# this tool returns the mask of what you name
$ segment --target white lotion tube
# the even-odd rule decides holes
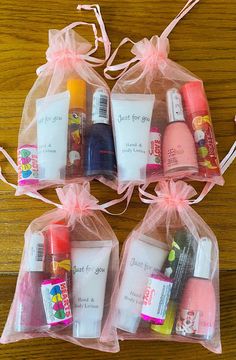
[[[146,178],[146,167],[148,159],[149,143],[149,137],[152,114],[155,99],[155,95],[149,94],[112,94],[111,97],[114,136],[118,170],[118,179],[123,182],[132,181],[144,181]]]
[[[108,241],[72,241],[71,257],[72,261],[73,300],[73,336],[77,338],[99,338],[101,333],[101,326],[103,314],[104,303],[106,284],[109,262],[110,255],[112,247],[112,241]]]
[[[158,273],[161,269],[168,255],[168,248],[166,244],[142,234],[139,239],[135,239],[130,245],[129,251],[127,257],[123,275],[121,281],[116,308],[116,327],[125,331],[132,333],[136,332],[141,318],[140,316],[143,302],[143,298],[147,282],[147,279],[151,274]]]
[[[65,171],[67,156],[67,144],[68,122],[68,116],[70,96],[69,91],[60,93],[36,100],[37,137],[38,155],[39,177],[40,180],[63,180],[65,177]]]

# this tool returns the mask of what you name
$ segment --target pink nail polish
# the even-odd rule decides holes
[[[214,286],[210,278],[211,255],[212,243],[208,238],[201,238],[199,242],[194,272],[194,276],[187,281],[180,304],[176,325],[176,333],[183,336],[202,339],[211,339],[214,334],[216,307],[216,302]]]
[[[169,123],[165,130],[163,140],[163,167],[165,176],[177,176],[181,175],[188,176],[198,172],[198,166],[195,145],[193,136],[185,121],[183,112],[181,95],[177,89],[174,88],[167,91],[167,103],[169,119]]]

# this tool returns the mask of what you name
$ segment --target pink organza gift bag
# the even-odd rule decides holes
[[[150,205],[144,218],[129,235],[122,249],[119,274],[112,298],[115,302],[115,306],[111,311],[108,318],[117,328],[119,339],[152,340],[160,340],[199,343],[211,351],[217,353],[221,353],[219,292],[219,251],[216,237],[209,227],[190,205],[196,204],[202,200],[215,184],[211,183],[206,184],[200,195],[194,200],[189,200],[197,194],[193,187],[181,180],[161,181],[155,188],[155,195],[145,192],[146,186],[139,187],[141,201]],[[222,174],[236,157],[235,142],[228,154],[221,163]]]
[[[49,46],[46,52],[47,63],[41,66],[37,70],[38,77],[26,98],[23,111],[18,142],[18,184],[16,196],[31,191],[36,191],[46,187],[98,178],[112,186],[116,177],[116,166],[112,130],[110,124],[109,99],[109,89],[103,78],[93,68],[102,65],[108,58],[110,54],[110,44],[98,5],[79,5],[78,9],[92,10],[100,26],[101,34],[99,37],[95,23],[75,22],[60,30],[49,30]],[[95,46],[78,34],[74,29],[82,25],[87,25],[93,30],[95,41]],[[100,43],[104,44],[105,59],[100,59],[94,56]]]
[[[176,17],[159,36],[155,35],[150,40],[145,38],[135,43],[128,38],[124,38],[108,61],[104,73],[107,79],[118,79],[111,92],[112,119],[117,162],[119,187],[123,188],[136,184],[147,184],[161,180],[174,179],[186,179],[206,181],[222,185],[224,181],[220,170],[215,138],[208,103],[202,81],[196,76],[181,66],[169,59],[168,55],[169,49],[169,35],[178,22],[200,1],[189,0],[184,7]],[[112,64],[117,54],[119,47],[128,42],[134,45],[131,50],[133,58],[126,62],[115,65]],[[109,72],[121,71],[118,76],[110,76]]]
[[[58,208],[48,212],[36,219],[30,224],[25,233],[25,244],[19,273],[13,302],[0,341],[4,344],[24,339],[40,337],[51,337],[65,340],[81,346],[108,352],[116,352],[120,350],[116,330],[108,319],[108,313],[114,305],[111,295],[114,290],[114,282],[118,272],[119,262],[119,246],[117,238],[100,210],[103,210],[96,199],[90,193],[89,183],[81,184],[69,184],[56,191],[61,204],[55,204]]]

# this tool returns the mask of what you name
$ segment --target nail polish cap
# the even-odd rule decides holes
[[[199,240],[197,251],[195,266],[194,271],[194,277],[204,278],[205,279],[210,279],[211,259],[212,244],[211,240],[206,237],[204,237]]]
[[[208,112],[208,104],[203,85],[204,84],[200,81],[191,81],[193,82],[189,82],[182,86],[180,90],[182,95],[185,108],[187,113],[192,114],[190,113],[195,113],[200,111],[204,112]]]
[[[49,225],[49,228],[47,232],[48,244],[48,250],[49,254],[53,255],[58,254],[69,254],[70,252],[70,247],[69,230],[67,226],[60,222],[56,222],[58,223],[53,223]]]
[[[182,98],[180,93],[177,88],[172,88],[167,91],[166,96],[167,105],[169,122],[170,123],[178,121],[185,121],[184,115],[183,113]]]
[[[101,123],[108,124],[109,122],[109,101],[108,92],[103,88],[99,88],[94,92],[93,97],[92,116],[92,122],[95,123]]]
[[[67,90],[69,90],[70,94],[70,109],[77,108],[79,108],[85,110],[86,108],[86,83],[84,80],[80,79],[76,78],[78,79],[68,79],[67,84]]]

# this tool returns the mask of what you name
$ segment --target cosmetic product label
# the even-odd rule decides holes
[[[147,169],[149,171],[157,171],[161,169],[161,134],[158,128],[152,128],[150,132],[150,143],[148,160]]]
[[[214,173],[219,176],[219,163],[218,158],[216,152],[216,145],[214,136],[213,131],[211,119],[208,115],[203,116],[197,116],[193,119],[192,123],[192,127],[194,132],[194,137],[196,145],[198,157],[199,165],[199,170],[200,174],[204,173]]]
[[[169,302],[172,286],[172,282],[168,279],[161,276],[158,279],[156,275],[155,277],[149,277],[148,280],[144,295],[144,298],[142,307],[141,316],[144,320],[153,322],[157,324],[161,324],[164,322],[166,315],[168,302]]]
[[[200,312],[201,311],[196,311],[184,309],[181,309],[178,318],[176,325],[176,333],[184,336],[189,334],[190,335],[197,334],[199,326]]]
[[[41,290],[42,294],[44,307],[47,321],[47,324],[53,325],[57,325],[58,323],[69,324],[72,322],[72,316],[70,304],[66,282],[61,279],[52,279],[43,281],[41,286]]]
[[[38,182],[38,166],[37,147],[34,145],[25,145],[19,148],[18,149],[18,155],[17,153],[18,161],[18,184],[20,185],[37,184]]]
[[[44,237],[42,233],[38,232],[39,233],[33,233],[30,239],[29,248],[28,246],[27,253],[27,271],[34,272],[43,272],[43,268],[44,266],[43,262],[44,256]]]
[[[93,96],[93,102],[92,117],[92,121],[95,123],[108,123],[109,117],[109,99],[107,93],[108,92],[104,89],[101,88],[96,90]]]

